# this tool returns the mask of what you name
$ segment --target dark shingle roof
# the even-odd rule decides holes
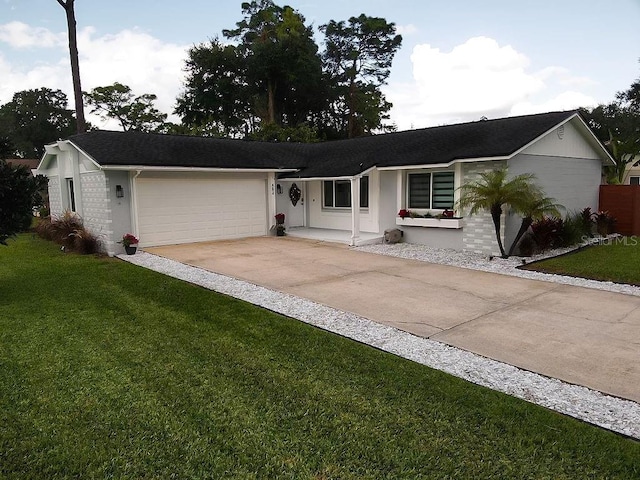
[[[98,130],[72,136],[68,140],[91,156],[95,161],[104,166],[126,165],[135,166],[167,166],[184,167],[269,169],[280,168],[299,168],[303,164],[296,152],[302,145],[254,142],[240,140],[176,135],[153,134],[133,132],[102,131]]]
[[[509,156],[557,125],[577,113],[570,111],[487,120],[407,131],[311,145],[308,167],[299,173],[287,175],[304,177],[354,175],[373,166],[384,167],[413,165],[446,164],[457,159],[466,159]]]
[[[268,143],[215,138],[103,131],[95,131],[73,136],[68,139],[88,154],[101,165],[162,166],[228,168],[253,168],[260,169],[295,168],[301,170],[287,176],[300,178],[351,176],[375,166],[384,167],[449,163],[456,159],[466,159],[509,156],[576,113],[568,111],[480,121],[314,144]]]

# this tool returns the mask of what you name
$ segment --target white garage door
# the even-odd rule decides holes
[[[266,219],[266,183],[264,179],[214,179],[174,178],[152,179],[138,178],[136,182],[139,232],[141,246],[164,245],[265,235],[267,230]]]

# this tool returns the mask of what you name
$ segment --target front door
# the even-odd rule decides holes
[[[305,204],[306,184],[303,182],[279,181],[277,189],[276,207],[278,212],[285,214],[285,223],[287,227],[300,227],[304,226],[305,220]],[[294,205],[294,199],[296,204]]]

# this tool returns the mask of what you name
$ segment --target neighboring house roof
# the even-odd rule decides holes
[[[138,166],[259,169],[295,169],[299,171],[284,175],[291,178],[344,177],[356,175],[373,167],[394,167],[445,164],[458,160],[472,159],[505,158],[511,156],[550,130],[578,115],[574,110],[479,121],[313,144],[273,143],[217,138],[107,131],[94,131],[72,136],[67,140],[91,157],[98,164],[105,167],[123,166],[134,167]]]
[[[5,161],[9,164],[17,166],[20,165],[27,167],[30,170],[35,169],[37,168],[40,161],[39,159],[23,159],[19,158],[17,159],[8,159]]]

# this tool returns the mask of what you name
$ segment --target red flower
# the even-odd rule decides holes
[[[410,211],[405,209],[401,209],[398,213],[399,216],[403,219],[406,217],[410,216]]]
[[[132,234],[128,233],[124,235],[123,236],[122,240],[123,241],[117,242],[122,244],[123,246],[127,247],[131,245],[138,244],[139,240]]]

